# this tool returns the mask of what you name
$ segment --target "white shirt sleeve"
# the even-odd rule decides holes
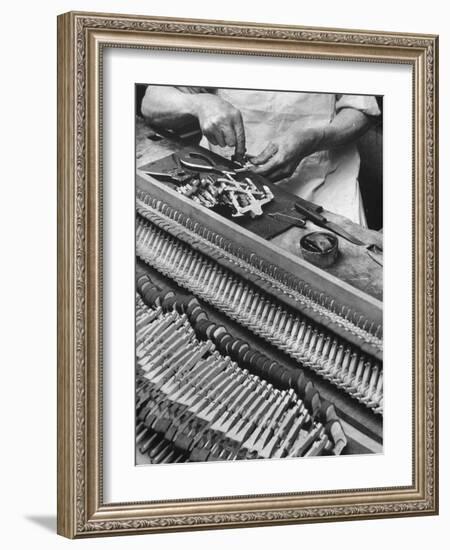
[[[214,89],[204,87],[188,86],[175,86],[175,88],[181,92],[188,94],[211,93],[215,92],[214,91]]]
[[[353,108],[358,110],[370,116],[379,116],[381,113],[376,100],[374,96],[364,95],[349,95],[344,94],[336,96],[336,112],[344,108]]]

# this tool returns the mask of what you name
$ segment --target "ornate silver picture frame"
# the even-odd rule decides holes
[[[438,135],[438,40],[437,36],[229,22],[72,12],[58,16],[58,533],[68,538],[173,531],[438,514],[438,380],[437,341]],[[104,246],[108,225],[104,225],[106,180],[104,85],[104,58],[106,50],[144,52],[150,61],[156,52],[260,58],[328,61],[336,63],[403,65],[411,68],[411,179],[407,201],[411,203],[410,242],[405,244],[412,256],[412,311],[403,312],[412,319],[409,355],[412,368],[409,385],[413,411],[407,423],[411,432],[410,483],[406,485],[348,487],[298,491],[295,486],[282,491],[241,491],[225,495],[155,497],[149,484],[146,499],[131,497],[127,500],[104,499],[107,491],[105,437],[107,406],[104,385],[110,366],[104,357],[105,301],[104,282],[107,278]],[[181,238],[179,247],[188,247],[221,263],[214,273],[227,269],[278,299],[292,313],[288,323],[295,324],[296,303],[314,299],[313,291],[303,291],[296,278],[305,266],[305,284],[319,288],[320,304],[327,308],[323,295],[329,290],[334,301],[348,306],[333,328],[326,328],[357,346],[361,330],[371,336],[361,349],[382,359],[382,348],[376,350],[378,332],[371,328],[377,318],[382,325],[382,303],[324,273],[289,254],[278,257],[273,246],[238,226],[180,195],[141,169],[144,163],[135,163],[137,211],[144,224],[153,224],[159,240]],[[194,299],[177,304],[172,291],[155,298],[155,316],[174,311],[186,317],[195,309],[195,320],[206,315]],[[314,419],[321,425],[335,420],[334,416],[322,418],[318,412],[321,390],[304,383],[299,394],[305,402],[313,401]],[[372,324],[356,322],[353,336],[348,303],[355,304]],[[339,455],[342,439],[323,436],[321,448]],[[166,268],[144,250],[139,257],[163,272]],[[123,368],[135,379],[135,354]],[[148,305],[142,291],[136,311],[141,314]],[[327,314],[310,312],[309,316],[320,325]],[[137,291],[150,280],[147,272],[136,282]],[[156,140],[168,138],[154,129],[150,133]],[[129,417],[129,430],[134,438],[135,418]],[[225,336],[214,341],[218,349],[225,343]],[[165,456],[178,457],[168,446]],[[359,456],[351,458],[357,470]],[[396,369],[387,360],[385,369]],[[269,368],[259,354],[260,364]],[[363,419],[361,429],[367,437]],[[135,294],[128,298],[134,304]]]

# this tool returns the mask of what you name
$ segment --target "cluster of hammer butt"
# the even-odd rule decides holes
[[[193,295],[160,288],[153,282],[145,271],[138,268],[137,282],[136,337],[137,372],[137,440],[139,453],[152,463],[312,456],[322,454],[339,454],[346,445],[346,439],[333,405],[323,399],[301,370],[283,364],[254,349],[246,342],[230,333],[227,328],[210,320],[205,310]]]

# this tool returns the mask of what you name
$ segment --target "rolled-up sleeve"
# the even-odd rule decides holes
[[[343,94],[341,95],[337,95],[336,100],[336,112],[338,112],[344,108],[353,108],[358,110],[369,116],[379,116],[381,113],[376,100],[375,96],[365,95],[351,95]]]

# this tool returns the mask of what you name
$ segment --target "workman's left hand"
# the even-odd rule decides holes
[[[302,159],[320,149],[323,133],[320,129],[310,128],[300,128],[294,124],[287,132],[274,138],[267,145],[258,155],[254,156],[248,155],[249,160],[254,166],[253,172],[265,176],[269,179],[274,182],[290,177],[298,166]]]

